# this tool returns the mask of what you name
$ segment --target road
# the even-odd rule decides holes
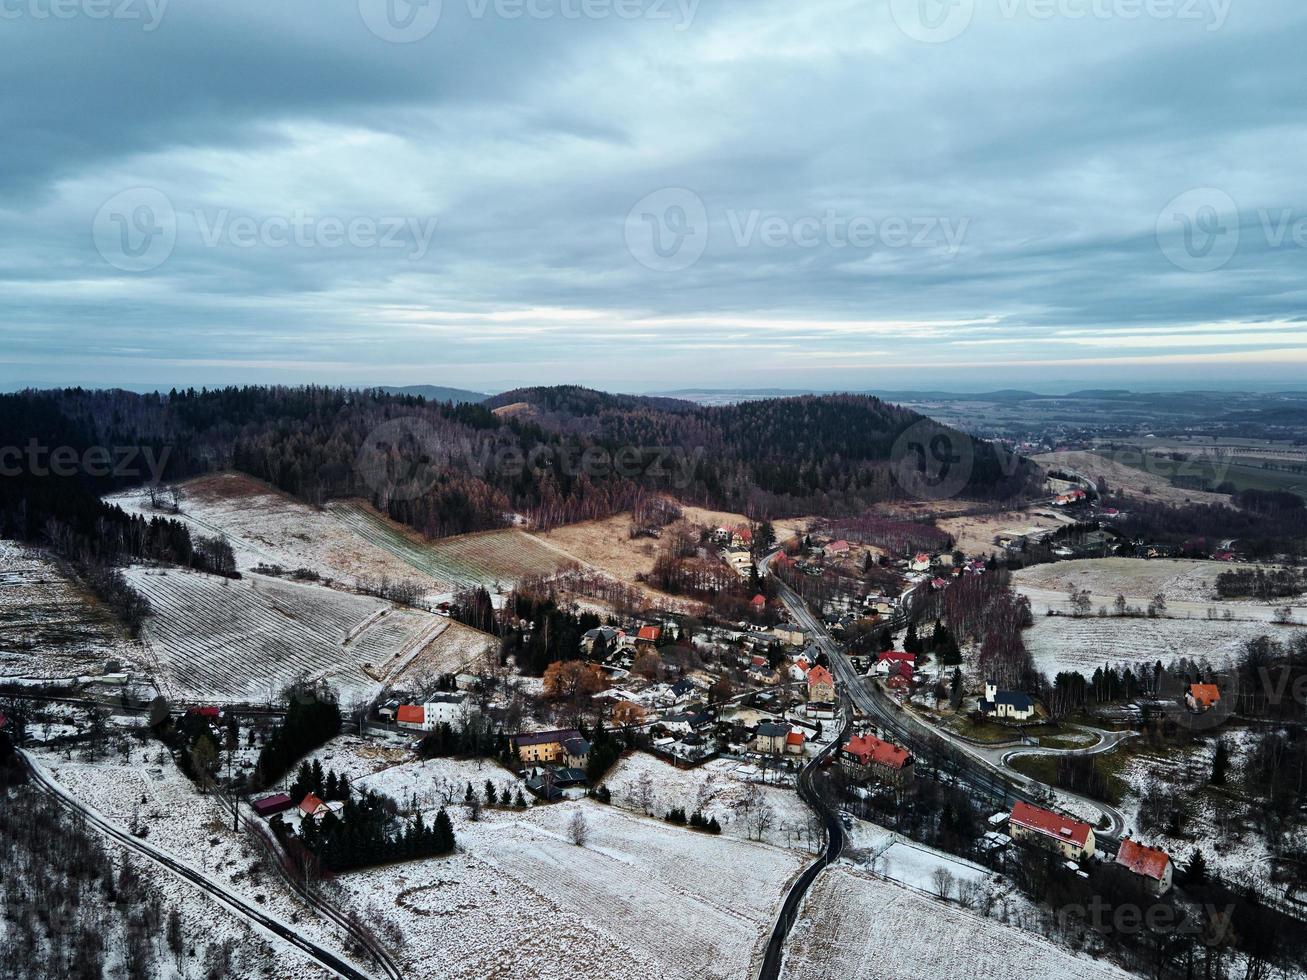
[[[166,869],[191,884],[207,892],[217,900],[254,925],[296,947],[337,976],[353,980],[373,980],[370,976],[349,963],[341,956],[308,940],[292,927],[250,905],[242,898],[188,865],[136,837],[91,809],[65,790],[34,760],[22,750],[17,750],[38,788],[65,809],[77,815],[100,833]],[[383,962],[383,968],[389,980],[401,980],[402,974],[391,964]]]
[[[785,942],[806,892],[823,869],[838,859],[842,853],[845,840],[844,829],[837,815],[823,801],[813,782],[813,775],[845,740],[849,732],[849,724],[847,720],[840,733],[801,770],[798,777],[798,790],[805,803],[822,817],[826,827],[826,843],[822,856],[815,860],[791,886],[773,929],[758,976],[758,980],[778,980],[783,956]]]
[[[856,671],[840,646],[829,634],[804,601],[778,578],[772,575],[779,595],[796,622],[808,631],[818,649],[826,654],[836,678],[852,703],[875,723],[888,738],[907,748],[916,758],[948,772],[979,796],[1006,810],[1019,801],[1045,806],[1043,796],[1047,793],[1070,798],[1098,810],[1102,817],[1095,831],[1100,840],[1118,840],[1125,827],[1124,817],[1114,808],[1104,803],[1046,785],[1008,768],[1002,759],[992,761],[979,749],[922,721],[896,703],[873,682]],[[774,553],[762,561],[762,570],[767,570]],[[906,607],[909,597],[905,596],[901,607]]]

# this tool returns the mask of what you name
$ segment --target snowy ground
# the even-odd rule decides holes
[[[328,948],[343,951],[345,940],[336,927],[317,918],[265,865],[264,857],[242,833],[232,831],[230,812],[223,809],[215,797],[201,795],[156,744],[144,750],[133,742],[131,752],[125,756],[113,751],[97,762],[88,762],[57,750],[37,751],[32,754],[72,795],[125,828],[141,827],[148,843],[187,863]],[[252,961],[262,961],[262,976],[289,977],[328,975],[285,944],[247,925],[244,920],[190,884],[142,859],[141,867],[150,869],[151,880],[168,895],[167,905],[177,904],[187,924],[187,934],[213,941],[231,935]]]
[[[1036,605],[1033,626],[1022,635],[1038,669],[1051,677],[1059,671],[1078,670],[1088,678],[1096,668],[1109,663],[1154,663],[1159,660],[1165,665],[1182,656],[1194,660],[1205,659],[1217,667],[1238,656],[1250,640],[1266,635],[1283,640],[1304,632],[1301,628],[1280,626],[1267,622],[1169,618],[1138,618],[1045,616],[1041,606]]]
[[[975,977],[1040,977],[1046,980],[1125,980],[1132,975],[1084,957],[1021,930],[837,864],[823,872],[810,890],[789,939],[781,976],[787,980],[897,980],[970,980]]]
[[[1014,572],[1012,581],[1019,592],[1025,588],[1066,593],[1073,585],[1099,595],[1114,597],[1118,593],[1124,594],[1132,605],[1146,604],[1158,593],[1164,594],[1169,601],[1193,602],[1233,607],[1261,604],[1246,600],[1221,600],[1216,593],[1216,579],[1219,574],[1230,571],[1253,570],[1260,567],[1269,571],[1275,567],[1181,559],[1160,559],[1103,558],[1076,560],[1037,565]]]
[[[769,785],[762,782],[763,772],[748,764],[719,758],[692,770],[681,770],[648,753],[635,753],[620,760],[604,781],[613,794],[613,805],[628,809],[635,807],[631,797],[637,783],[645,773],[651,778],[655,802],[652,811],[661,816],[674,807],[682,807],[689,813],[698,808],[708,818],[717,817],[725,835],[748,840],[759,836],[759,815],[757,809],[750,809],[751,788],[772,812],[772,819],[760,833],[764,842],[807,852],[821,848],[820,824],[815,824],[811,813],[790,785],[775,785],[776,774],[768,774]]]
[[[993,872],[981,866],[949,854],[924,846],[885,828],[862,820],[854,820],[849,833],[849,844],[844,856],[845,863],[857,866],[931,896],[938,895],[938,886],[935,880],[936,871],[943,869],[951,875],[954,883],[949,895],[956,896],[956,886],[961,883],[977,888],[987,888],[995,877]]]
[[[103,672],[109,660],[117,660],[127,669],[142,657],[141,647],[128,639],[119,623],[91,594],[63,574],[53,560],[40,551],[10,541],[0,540],[0,678],[65,679]]]
[[[397,608],[381,600],[252,574],[238,581],[183,570],[139,567],[128,569],[128,579],[150,599],[155,613],[147,622],[143,638],[162,691],[177,699],[221,701],[268,700],[300,675],[326,679],[338,688],[343,703],[372,694],[381,677],[448,627],[448,621],[427,613]]]

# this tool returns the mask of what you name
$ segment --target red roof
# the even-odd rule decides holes
[[[1024,802],[1017,802],[1014,807],[1010,819],[1010,823],[1064,842],[1069,841],[1080,847],[1084,847],[1093,828],[1087,823],[1030,805]]]
[[[850,546],[847,540],[836,540],[825,546],[824,550],[828,553],[833,552],[842,552],[850,550]]]
[[[750,528],[744,526],[735,529],[734,533],[744,541],[752,541],[752,532]]]
[[[207,718],[218,718],[221,712],[219,708],[215,706],[200,706],[187,709],[187,715],[196,715]]]
[[[807,676],[807,680],[810,687],[819,684],[833,684],[833,677],[830,671],[820,665],[816,665],[809,670]]]
[[[1220,701],[1221,695],[1218,687],[1213,684],[1192,684],[1188,692],[1198,706],[1211,707]]]
[[[787,744],[794,745],[803,745],[806,739],[805,733],[792,730],[786,737]]]
[[[751,601],[752,605],[757,606],[765,606],[767,601],[764,595],[760,594],[754,597]]]
[[[1130,839],[1124,839],[1116,857],[1116,862],[1136,874],[1161,881],[1170,861],[1169,855],[1163,849],[1148,847]]]
[[[307,816],[311,816],[317,812],[324,804],[322,800],[315,794],[311,792],[305,796],[299,807],[302,813]]]
[[[642,626],[638,633],[638,639],[656,643],[661,637],[661,627],[655,626]]]
[[[897,651],[886,651],[878,654],[878,663],[889,661],[894,662],[904,662],[915,665],[917,655],[912,653]]]
[[[856,758],[864,766],[873,762],[895,769],[901,769],[911,761],[911,755],[903,748],[870,735],[853,737],[842,747],[845,753]]]
[[[930,556],[926,553],[918,553],[915,557],[916,563],[927,562],[930,560]]]
[[[423,706],[407,705],[403,705],[398,708],[396,718],[397,722],[413,724],[425,724],[425,710]]]

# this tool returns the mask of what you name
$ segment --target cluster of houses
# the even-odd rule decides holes
[[[346,805],[340,801],[325,802],[314,793],[310,792],[297,804],[286,793],[278,793],[253,801],[251,805],[256,814],[266,820],[281,816],[284,820],[288,816],[296,823],[309,819],[320,822],[326,815],[339,813]]]

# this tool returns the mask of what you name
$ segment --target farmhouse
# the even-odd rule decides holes
[[[1053,846],[1068,858],[1074,860],[1083,860],[1093,856],[1096,846],[1093,828],[1087,823],[1030,805],[1022,801],[1015,804],[1009,819],[1009,833],[1013,840]]]
[[[870,735],[861,735],[849,739],[841,749],[838,760],[840,766],[849,777],[859,783],[874,779],[898,787],[910,784],[913,778],[913,759],[906,749]]]
[[[565,761],[570,758],[577,759],[588,757],[589,745],[576,729],[517,734],[511,740],[518,752],[523,762],[530,763]]]
[[[1034,717],[1037,712],[1036,703],[1030,695],[1020,692],[998,691],[996,681],[990,680],[986,682],[984,699],[979,704],[980,713],[998,720],[1027,721]]]
[[[1204,712],[1218,704],[1221,698],[1219,688],[1213,684],[1191,684],[1185,696],[1186,703],[1190,710],[1196,712]]]
[[[1172,887],[1173,867],[1168,854],[1163,849],[1148,847],[1130,839],[1126,839],[1122,842],[1115,859],[1116,864],[1124,867],[1132,873],[1147,880],[1154,894],[1160,896]]]

